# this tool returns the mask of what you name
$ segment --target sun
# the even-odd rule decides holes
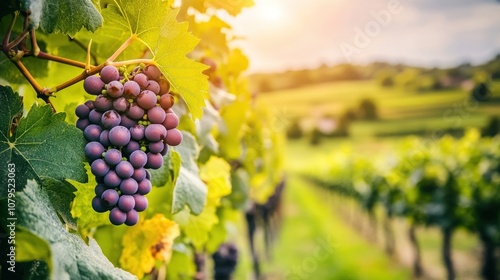
[[[261,15],[263,20],[274,23],[283,21],[285,17],[285,14],[283,10],[279,5],[273,4],[267,4],[262,6],[261,7]]]

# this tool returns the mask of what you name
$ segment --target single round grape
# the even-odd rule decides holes
[[[125,223],[128,226],[132,226],[138,223],[139,219],[139,215],[137,211],[133,209],[129,211],[128,210],[127,215],[126,213],[127,217]]]
[[[100,143],[106,148],[110,146],[109,137],[109,130],[103,130],[100,135],[99,140]]]
[[[116,67],[108,65],[108,66],[103,67],[100,72],[101,80],[105,83],[110,83],[110,82],[118,80],[120,75],[118,69],[116,69]]]
[[[155,142],[160,141],[164,139],[168,136],[167,131],[163,125],[157,124],[151,124],[146,127],[145,131],[145,135],[146,139],[152,142]]]
[[[176,129],[170,129],[172,130],[168,130],[167,137],[166,135],[165,141],[168,145],[172,146],[176,146],[180,144],[182,142],[183,136],[180,130]]]
[[[149,90],[143,90],[139,95],[136,100],[138,105],[145,110],[148,110],[155,106],[157,102],[157,98],[155,93]]]
[[[103,159],[96,159],[91,165],[91,171],[96,177],[98,176],[102,177],[108,174],[110,170],[110,168]]]
[[[107,186],[101,183],[98,183],[95,188],[95,193],[97,197],[101,197],[105,190],[106,191],[108,189]]]
[[[129,118],[136,120],[142,119],[145,113],[144,109],[143,109],[135,102],[134,102],[130,105],[129,109],[126,114]]]
[[[137,169],[138,168],[144,167],[147,162],[148,159],[146,153],[140,150],[135,150],[137,151],[132,152],[129,157],[131,165],[135,168]]]
[[[138,183],[138,189],[137,193],[142,195],[146,195],[147,194],[151,191],[152,187],[152,185],[149,179],[145,179]]]
[[[126,127],[128,129],[129,129],[138,123],[136,122],[138,121],[133,120],[128,117],[124,115],[123,115],[121,119],[120,125]]]
[[[174,103],[174,99],[172,95],[170,94],[165,94],[160,97],[159,102],[160,106],[165,110],[166,110],[170,109],[173,105]]]
[[[92,199],[92,207],[96,212],[101,213],[106,212],[108,209],[109,208],[105,206],[101,198],[97,196]]]
[[[95,110],[99,111],[100,112],[104,112],[109,110],[112,109],[112,99],[102,95],[98,95],[100,96],[97,96],[94,102]]]
[[[163,123],[162,123],[164,127],[168,130],[176,128],[179,124],[179,120],[178,116],[174,113],[167,113],[165,119]]]
[[[85,130],[88,125],[90,125],[90,123],[89,119],[78,119],[76,123],[76,127],[83,131]]]
[[[126,112],[128,109],[130,105],[130,104],[125,97],[120,97],[113,101],[113,107],[117,112],[122,113]]]
[[[122,96],[124,92],[124,88],[123,84],[118,81],[111,81],[106,87],[106,91],[108,95],[114,98],[117,98]]]
[[[160,87],[160,93],[158,94],[163,95],[168,94],[170,91],[170,84],[167,79],[162,77],[158,81],[158,83]]]
[[[145,166],[147,168],[158,169],[162,166],[164,161],[162,155],[158,153],[154,153],[148,152],[147,154],[148,160]]]
[[[112,145],[120,147],[126,146],[130,141],[130,133],[129,131],[126,127],[122,126],[115,126],[110,130],[109,135],[109,140]]]
[[[131,140],[133,141],[128,142],[130,143],[126,145],[123,151],[123,154],[127,157],[129,157],[134,151],[139,150],[140,150],[141,147],[139,143],[135,141]]]
[[[105,154],[104,159],[107,164],[111,166],[114,166],[120,163],[122,159],[122,154],[119,150],[115,149],[109,149]]]
[[[83,104],[89,108],[89,110],[95,109],[94,108],[94,101],[90,100],[87,101]]]
[[[101,135],[102,130],[100,126],[95,124],[89,124],[85,129],[83,134],[88,141],[98,141],[99,139],[100,133]]]
[[[143,140],[144,136],[144,133],[145,129],[143,125],[135,125],[130,128],[131,139],[138,141]]]
[[[146,197],[142,195],[138,194],[134,194],[136,195],[133,195],[135,201],[135,205],[134,209],[138,212],[141,212],[147,209],[148,205],[148,201]]]
[[[139,182],[145,179],[146,177],[146,172],[144,168],[139,168],[134,170],[134,175],[133,173],[132,178]]]
[[[165,156],[168,152],[169,148],[168,144],[164,143],[164,149],[159,153],[163,156]]]
[[[89,162],[93,162],[93,161],[98,159],[101,158],[102,154],[105,150],[104,146],[100,143],[96,141],[94,141],[86,144],[84,151],[86,156],[89,161]]]
[[[134,81],[142,88],[146,88],[146,87],[148,84],[148,78],[145,74],[141,73],[139,73],[134,76]]]
[[[105,85],[105,84],[99,77],[95,76],[90,76],[84,79],[84,88],[86,92],[93,95],[97,95],[101,94],[102,91]]]
[[[127,212],[133,209],[135,205],[135,201],[132,195],[121,195],[118,201],[118,206],[123,212]]]
[[[161,75],[161,71],[154,65],[148,65],[143,69],[143,73],[151,80],[157,80],[159,79]]]
[[[166,114],[164,109],[158,106],[154,106],[154,107],[148,110],[147,115],[151,123],[156,124],[160,124],[164,122],[166,117]]]
[[[109,217],[110,222],[114,225],[119,225],[123,224],[126,220],[127,218],[127,214],[123,212],[117,207],[116,207],[110,210]]]
[[[88,118],[89,112],[90,114],[90,109],[86,105],[82,104],[78,106],[77,106],[75,110],[75,113],[78,118]]]
[[[120,197],[118,192],[114,189],[107,189],[102,193],[101,198],[103,202],[103,203],[106,207],[110,207],[114,206],[118,203],[119,197]]]
[[[153,153],[158,153],[162,152],[165,146],[165,144],[161,141],[157,141],[159,142],[150,142],[148,146],[150,152]]]
[[[101,122],[104,128],[108,128],[109,129],[114,127],[120,124],[121,121],[121,117],[119,113],[113,110],[108,110],[103,114],[101,118]]]
[[[122,180],[117,174],[114,170],[110,170],[104,177],[104,184],[111,188],[114,188],[119,186]]]
[[[128,81],[123,85],[124,87],[124,91],[123,93],[126,98],[136,98],[140,93],[140,86],[134,81]]]
[[[145,89],[149,90],[155,93],[155,94],[159,94],[160,90],[160,86],[159,85],[156,81],[152,80],[149,80],[147,85]]]
[[[122,161],[116,166],[115,171],[118,176],[124,179],[129,178],[133,175],[134,171],[134,168],[130,162],[126,161]]]
[[[120,185],[120,190],[122,194],[131,195],[137,192],[138,188],[138,184],[136,180],[132,178],[127,178],[122,181]]]
[[[95,109],[94,109],[90,111],[89,115],[89,119],[90,123],[95,124],[96,124],[100,125],[102,114],[103,113],[99,112]]]

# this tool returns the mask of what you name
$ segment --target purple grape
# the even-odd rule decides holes
[[[138,189],[137,193],[142,195],[146,195],[147,194],[151,191],[152,187],[152,185],[149,179],[145,179],[138,183]]]
[[[139,168],[134,170],[134,175],[133,173],[132,178],[139,182],[145,179],[146,177],[146,172],[144,168]]]
[[[102,113],[97,111],[97,110],[94,109],[90,111],[89,115],[89,119],[90,123],[95,124],[96,124],[100,125],[101,117],[102,117]]]
[[[98,183],[95,188],[95,193],[97,197],[101,197],[105,190],[106,191],[108,189],[107,186],[101,183]]]
[[[109,173],[110,169],[110,168],[103,159],[96,159],[91,165],[91,172],[97,177],[103,177]]]
[[[137,121],[131,119],[124,115],[125,116],[122,116],[121,120],[120,125],[125,127],[129,129],[138,123],[137,122]]]
[[[148,110],[155,106],[157,102],[157,98],[155,93],[149,90],[143,90],[139,95],[136,100],[139,106],[145,110]]]
[[[130,155],[129,159],[132,166],[137,169],[138,168],[144,167],[147,162],[148,159],[147,154],[140,150],[137,150],[133,152]]]
[[[112,209],[109,214],[109,218],[110,222],[114,225],[119,225],[123,224],[126,220],[127,218],[127,214],[123,212],[117,207],[116,207]]]
[[[105,206],[110,207],[115,206],[118,202],[120,196],[119,196],[118,192],[114,189],[107,189],[102,193],[101,198]]]
[[[174,99],[172,95],[168,94],[165,94],[160,97],[159,103],[162,108],[166,110],[170,109],[173,105],[174,103]]]
[[[162,123],[164,127],[168,130],[176,128],[179,124],[179,120],[178,116],[174,113],[167,113],[165,119],[163,123]]]
[[[134,171],[134,168],[130,162],[126,161],[122,161],[116,166],[115,171],[118,176],[124,179],[129,178],[133,175]]]
[[[108,128],[109,129],[119,125],[121,121],[121,116],[117,112],[113,110],[109,110],[104,113],[101,118],[101,122],[104,128]]]
[[[92,199],[92,207],[96,212],[101,213],[106,212],[108,209],[105,205],[100,197],[97,196]]]
[[[120,190],[122,194],[131,195],[137,192],[138,188],[138,184],[136,180],[132,178],[127,178],[122,181],[120,185]]]
[[[168,145],[172,146],[176,146],[180,144],[182,142],[183,136],[180,130],[176,129],[170,129],[172,130],[168,130],[167,137],[166,135],[165,141]]]
[[[163,156],[165,156],[168,152],[169,148],[168,144],[164,143],[164,149],[159,153]]]
[[[127,212],[133,209],[135,205],[135,201],[132,195],[121,195],[118,201],[118,206],[123,212]]]
[[[149,170],[146,169],[145,171],[146,173],[146,179],[149,180],[151,179],[151,172],[150,174]]]
[[[115,98],[121,97],[123,94],[124,88],[123,84],[118,81],[111,81],[106,87],[106,91],[109,96]]]
[[[114,170],[110,170],[104,177],[104,184],[111,188],[118,187],[120,184],[122,180],[117,174]]]
[[[159,94],[160,90],[160,86],[159,85],[156,81],[152,80],[149,80],[147,85],[145,89],[149,90],[155,93],[155,94]]]
[[[141,212],[147,209],[148,205],[148,201],[146,197],[142,195],[138,194],[134,194],[136,195],[133,195],[135,201],[135,205],[134,209],[138,212]]]
[[[104,146],[100,143],[96,141],[92,142],[90,142],[86,144],[85,149],[85,154],[88,160],[91,162],[98,159],[102,157],[102,154],[105,150]]]
[[[75,110],[75,113],[78,118],[88,118],[89,112],[90,114],[90,109],[86,105],[80,104],[82,105],[77,106]]]
[[[147,115],[149,120],[154,124],[162,124],[165,120],[167,114],[165,113],[164,109],[158,106],[156,106],[148,110]]]
[[[78,119],[76,123],[76,127],[83,131],[85,130],[88,125],[90,125],[90,123],[89,119]]]
[[[124,155],[128,157],[130,155],[135,151],[138,150],[140,150],[140,144],[138,142],[134,141],[130,141],[129,144],[126,145],[124,150],[123,151]]]
[[[95,109],[94,108],[94,101],[90,100],[87,101],[83,104],[89,108],[89,110]]]
[[[158,153],[154,153],[148,152],[147,155],[148,160],[145,166],[147,168],[158,169],[162,166],[164,161],[162,155]]]
[[[136,98],[140,93],[140,86],[134,81],[128,81],[123,85],[124,89],[123,95],[127,98]]]
[[[165,146],[166,145],[162,142],[160,141],[158,142],[153,142],[149,143],[148,147],[150,152],[153,153],[158,153],[162,152]]]
[[[118,80],[120,75],[118,69],[116,69],[116,67],[108,65],[101,69],[100,73],[101,79],[104,83],[110,83],[110,82]]]
[[[127,99],[123,97],[120,97],[113,101],[113,107],[117,112],[122,113],[126,112],[128,109],[130,104],[127,100]]]
[[[84,133],[85,138],[89,141],[98,141],[99,139],[100,133],[101,135],[102,130],[100,126],[95,124],[90,124],[85,128]]]
[[[151,80],[157,80],[159,79],[161,75],[161,71],[159,70],[157,66],[153,65],[148,65],[143,69],[143,73]]]
[[[90,76],[84,79],[84,88],[86,92],[93,95],[97,95],[101,94],[102,91],[105,85],[105,84],[99,77],[95,76]]]
[[[143,125],[135,125],[130,128],[131,139],[138,141],[139,141],[143,140],[144,136],[144,133],[145,129]]]
[[[130,105],[129,109],[126,114],[129,118],[136,120],[142,119],[145,113],[144,109],[143,109],[135,102],[134,102]]]
[[[163,95],[168,94],[170,91],[170,83],[163,77],[162,77],[158,80],[157,80],[160,87],[160,93],[158,94]]]
[[[111,166],[114,166],[118,164],[122,161],[122,154],[119,150],[115,149],[109,149],[105,154],[104,159],[107,164]]]
[[[111,129],[109,133],[109,140],[112,145],[120,147],[126,146],[130,141],[130,133],[128,129],[126,127],[122,126],[116,126]]]
[[[112,109],[112,99],[109,98],[102,95],[100,95],[95,99],[94,103],[95,109],[96,110],[100,112],[104,112],[109,110]]]
[[[145,74],[141,73],[139,73],[134,76],[134,81],[142,88],[146,88],[146,87],[148,84],[148,78]]]
[[[128,226],[132,226],[136,224],[139,220],[139,215],[137,211],[132,209],[133,210],[128,211],[126,215],[127,217],[125,223]]]
[[[106,148],[110,146],[109,137],[109,130],[103,130],[100,135],[99,140],[100,143]]]
[[[151,124],[146,127],[145,131],[145,135],[146,139],[152,142],[155,142],[160,141],[166,138],[167,136],[167,131],[163,125],[157,124]]]

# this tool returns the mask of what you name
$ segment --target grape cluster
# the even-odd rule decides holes
[[[220,245],[218,249],[212,256],[214,263],[214,279],[219,280],[230,280],[233,273],[236,267],[238,260],[238,249],[234,243],[225,243]]]
[[[112,66],[105,66],[100,72],[100,76],[89,76],[84,81],[84,88],[87,93],[97,96],[94,101],[88,101],[76,108],[75,112],[79,119],[75,125],[82,130],[87,142],[85,149],[86,156],[91,166],[91,171],[96,178],[95,196],[92,201],[92,206],[95,211],[102,213],[109,210],[109,220],[115,225],[125,224],[131,226],[136,224],[139,219],[138,212],[144,211],[148,205],[148,200],[144,195],[148,194],[152,188],[148,168],[157,169],[163,165],[163,157],[167,152],[169,146],[175,146],[180,144],[182,140],[182,134],[177,128],[179,119],[172,109],[174,102],[173,97],[170,93],[170,84],[161,74],[160,70],[154,65],[136,67],[131,73],[126,73],[126,69],[118,69]]]

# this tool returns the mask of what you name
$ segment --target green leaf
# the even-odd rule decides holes
[[[65,122],[65,113],[53,113],[49,105],[41,106],[34,104],[26,117],[20,119],[19,123],[13,135],[10,135],[9,128],[13,115],[20,113],[19,96],[13,93],[11,89],[6,87],[0,87],[0,162],[15,164],[16,187],[21,188],[26,184],[28,179],[35,179],[40,181],[41,177],[49,177],[61,181],[67,178],[83,182],[87,179],[83,165],[85,159],[84,150],[85,142],[81,131]],[[7,168],[1,168],[0,173],[2,184],[7,177]],[[2,188],[0,195],[5,196],[6,189]]]
[[[66,224],[73,229],[76,230],[77,228],[75,219],[72,217],[70,211],[72,202],[75,197],[74,193],[76,190],[72,185],[66,182],[62,182],[51,178],[44,178],[41,184],[47,193],[53,206],[56,210],[57,213]]]
[[[176,19],[178,13],[177,9],[171,9],[168,2],[156,0],[143,2],[139,5],[134,0],[117,0],[115,5],[110,5],[102,11],[105,21],[105,25],[102,31],[112,38],[122,38],[124,33],[137,36],[140,41],[144,43],[154,56],[154,60],[162,72],[171,84],[173,90],[182,96],[194,118],[201,117],[208,91],[208,84],[207,77],[201,73],[207,66],[190,59],[185,56],[193,50],[199,40],[188,32],[188,22],[179,23]],[[109,20],[112,24],[108,25]]]
[[[172,213],[176,213],[184,209],[184,205],[188,205],[193,214],[200,214],[203,210],[206,201],[207,193],[207,187],[201,180],[199,176],[199,169],[195,160],[198,158],[198,147],[194,138],[190,133],[183,132],[183,142],[174,149],[179,153],[182,160],[182,166],[181,164],[179,175],[176,182],[174,190]]]
[[[24,227],[18,226],[16,229],[16,261],[24,262],[34,260],[42,260],[51,266],[51,252],[50,245],[47,241],[33,233],[25,229]]]
[[[119,260],[121,253],[123,249],[123,245],[121,241],[128,227],[119,227],[112,225],[98,227],[93,236],[99,245],[103,253],[108,259],[112,263],[116,266],[119,266]]]
[[[21,10],[30,10],[30,21],[34,28],[40,27],[43,32],[50,33],[61,33],[69,35],[74,35],[84,27],[88,30],[94,31],[101,26],[103,20],[99,12],[90,0],[74,0],[70,1],[48,0],[21,0]]]
[[[29,180],[23,191],[16,193],[16,208],[17,226],[21,226],[33,234],[44,240],[49,244],[52,258],[52,268],[51,275],[53,279],[136,279],[132,275],[120,269],[114,267],[105,257],[94,239],[89,239],[89,245],[85,244],[84,240],[77,234],[68,232],[60,221],[47,193],[37,185],[35,181]]]

